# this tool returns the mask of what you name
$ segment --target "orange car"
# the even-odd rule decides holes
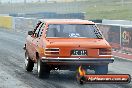
[[[93,22],[85,20],[75,19],[43,19],[38,22],[35,29],[33,31],[29,31],[26,39],[26,43],[24,48],[25,50],[25,67],[27,71],[32,71],[34,66],[34,63],[37,63],[37,67],[38,75],[41,78],[48,78],[51,70],[59,69],[60,70],[76,70],[78,66],[82,65],[84,68],[94,70],[96,75],[97,74],[107,74],[108,72],[108,64],[113,62],[115,60],[112,58],[111,51],[111,47],[108,42],[104,39],[101,33],[97,27]]]

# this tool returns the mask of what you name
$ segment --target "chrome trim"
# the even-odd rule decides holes
[[[65,63],[70,63],[74,64],[79,63],[85,64],[92,63],[113,63],[114,62],[114,58],[79,58],[81,57],[77,58],[58,58],[60,57],[56,58],[54,58],[50,57],[52,58],[48,57],[42,57],[42,61],[45,62],[52,62]]]
[[[75,60],[79,60],[77,59],[81,60],[79,59],[84,60],[88,60],[101,59],[115,59],[113,58],[79,58],[81,57],[77,58],[64,58],[56,57],[58,58],[46,57],[42,57],[42,59],[68,59],[69,60],[70,59]]]

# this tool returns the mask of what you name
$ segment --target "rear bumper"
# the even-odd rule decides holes
[[[76,64],[94,64],[107,63],[108,64],[109,63],[113,63],[114,62],[114,58],[52,58],[42,57],[42,62],[51,63],[63,63]]]

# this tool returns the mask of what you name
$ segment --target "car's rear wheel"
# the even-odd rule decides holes
[[[25,67],[26,71],[31,72],[33,70],[34,64],[34,63],[30,58],[27,51],[25,53]]]
[[[108,72],[108,64],[104,64],[106,65],[95,65],[95,74],[107,74]]]
[[[41,78],[45,78],[43,79],[49,78],[50,72],[50,67],[45,63],[44,63],[39,59],[38,58],[37,65],[38,77]]]

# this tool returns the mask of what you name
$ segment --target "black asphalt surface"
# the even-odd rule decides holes
[[[39,79],[37,76],[37,71],[36,66],[33,71],[34,72],[26,72],[24,68],[24,50],[22,49],[24,45],[26,35],[22,33],[16,33],[12,31],[8,31],[6,30],[0,29],[0,88],[132,88],[132,82],[129,84],[87,84],[81,85],[76,82],[75,76],[75,72],[67,71],[52,71],[49,79]],[[109,73],[120,74],[118,73],[128,74],[132,75],[132,61],[123,60],[119,59],[115,59],[115,62],[109,65]]]

